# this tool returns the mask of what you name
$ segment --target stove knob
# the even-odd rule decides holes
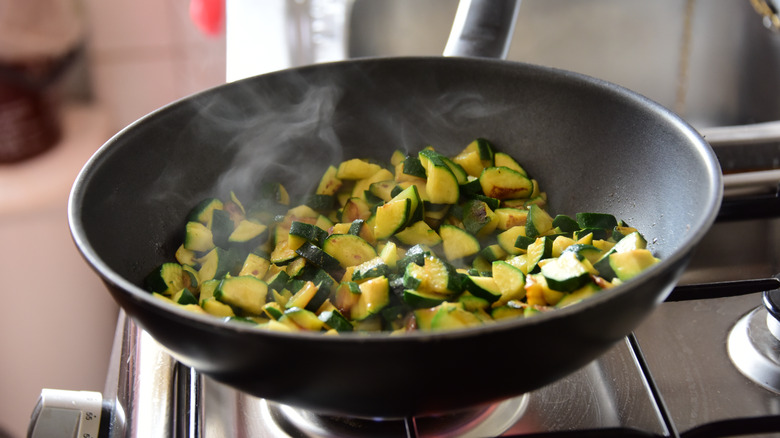
[[[62,437],[99,438],[101,429],[101,418],[109,416],[103,410],[103,399],[101,393],[89,391],[75,391],[48,389],[43,389],[31,416],[28,432],[28,438],[57,438]]]

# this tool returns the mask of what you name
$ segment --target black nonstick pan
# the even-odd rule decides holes
[[[514,396],[546,385],[584,366],[632,331],[670,292],[696,246],[716,218],[722,191],[720,168],[709,145],[692,128],[672,112],[624,88],[575,73],[503,60],[457,57],[363,59],[317,65],[271,73],[220,86],[170,104],[136,121],[109,140],[87,163],[74,184],[69,205],[69,221],[75,243],[121,307],[178,360],[219,381],[257,396],[321,412],[371,417],[392,417],[449,411]],[[170,259],[182,239],[183,217],[203,197],[231,190],[244,191],[263,180],[279,178],[300,189],[310,188],[327,165],[353,156],[386,160],[397,147],[416,151],[427,144],[452,155],[478,136],[490,139],[497,149],[513,154],[548,192],[549,212],[571,214],[583,211],[609,212],[641,230],[661,262],[629,282],[572,306],[530,318],[442,333],[411,333],[405,336],[347,334],[342,336],[264,331],[177,309],[156,299],[140,287],[143,277],[155,266]]]

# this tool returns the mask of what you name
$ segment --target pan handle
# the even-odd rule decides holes
[[[444,56],[463,57],[481,57],[503,59],[507,56],[521,0],[460,0],[451,32],[444,51]]]

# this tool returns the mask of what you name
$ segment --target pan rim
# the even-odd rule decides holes
[[[712,187],[709,194],[712,201],[707,215],[696,218],[697,223],[691,224],[692,232],[683,237],[680,247],[692,248],[701,240],[715,221],[722,196],[722,174],[715,154],[698,132],[687,122],[667,108],[636,92],[616,84],[577,72],[556,68],[520,62],[480,58],[411,56],[407,57],[372,57],[310,65],[263,74],[216,86],[173,101],[141,117],[120,130],[110,138],[92,155],[79,172],[70,191],[67,212],[71,236],[83,257],[96,273],[106,281],[115,285],[127,296],[164,315],[175,315],[179,321],[221,331],[262,336],[278,336],[282,338],[310,340],[315,338],[323,342],[390,342],[443,340],[477,336],[488,336],[492,333],[526,325],[543,324],[600,304],[612,297],[629,293],[638,285],[648,281],[655,272],[682,262],[691,250],[677,250],[630,282],[607,290],[574,305],[538,315],[532,318],[521,318],[502,321],[487,325],[447,331],[420,332],[416,331],[393,337],[389,332],[373,333],[343,333],[338,336],[324,336],[320,333],[297,332],[289,333],[264,330],[236,323],[227,323],[210,315],[199,315],[162,302],[109,267],[89,242],[79,213],[83,204],[82,197],[91,176],[91,171],[114,152],[112,145],[150,119],[170,111],[196,97],[216,93],[227,87],[233,87],[271,75],[280,75],[316,69],[341,68],[345,65],[367,65],[373,63],[413,63],[417,62],[476,63],[504,68],[521,69],[552,75],[567,81],[586,84],[634,102],[657,114],[673,128],[685,134],[705,163]]]

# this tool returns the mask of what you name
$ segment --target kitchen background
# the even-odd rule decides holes
[[[225,81],[225,33],[206,34],[190,19],[189,2],[182,0],[9,0],[0,3],[0,54],[22,38],[13,34],[30,36],[34,23],[47,20],[48,30],[58,21],[50,15],[66,4],[83,33],[84,50],[59,81],[63,99],[60,108],[62,136],[49,150],[18,162],[0,164],[0,300],[5,304],[0,307],[0,428],[13,437],[25,436],[31,412],[42,388],[103,391],[107,364],[116,323],[117,308],[97,278],[80,257],[71,240],[66,219],[67,196],[75,176],[88,157],[113,134],[141,116],[171,101]],[[10,97],[0,91],[0,125],[9,106]],[[30,20],[23,27],[19,20]]]

